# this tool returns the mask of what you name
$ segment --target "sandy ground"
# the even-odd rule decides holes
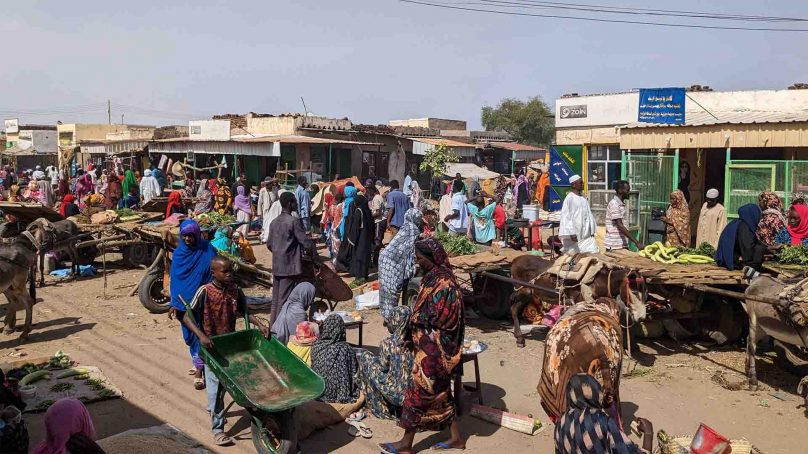
[[[50,355],[61,348],[81,364],[98,366],[124,393],[124,398],[88,405],[101,438],[134,428],[170,423],[217,452],[253,453],[247,413],[234,406],[228,416],[228,433],[236,439],[235,447],[212,448],[205,391],[195,391],[187,371],[191,364],[176,321],[146,312],[135,297],[127,296],[142,271],[114,269],[107,275],[106,297],[101,276],[72,282],[50,281],[37,295],[44,301],[34,307],[35,326],[27,343],[20,345],[15,336],[0,335],[0,362],[24,356]],[[759,360],[759,377],[763,386],[759,392],[725,390],[710,378],[719,370],[731,381],[743,381],[743,355],[739,347],[715,349],[695,344],[678,344],[669,340],[644,344],[642,348],[650,367],[628,365],[633,371],[623,379],[621,390],[623,415],[630,422],[636,415],[650,419],[656,430],[663,429],[670,434],[693,434],[701,421],[732,438],[745,437],[766,453],[808,453],[808,420],[795,393],[798,378],[776,368],[769,357]],[[467,335],[486,342],[490,347],[480,358],[484,404],[540,418],[545,427],[531,437],[466,416],[461,419],[464,436],[468,437],[468,452],[552,452],[552,425],[548,423],[535,389],[540,374],[543,344],[538,336],[529,339],[526,348],[518,349],[506,324],[481,318],[469,318]],[[369,419],[366,423],[375,431],[372,440],[350,438],[344,424],[321,431],[302,443],[302,453],[377,453],[378,442],[397,440],[401,432],[392,422]],[[375,347],[386,333],[377,311],[369,311],[364,328],[364,344]],[[33,443],[42,440],[42,414],[26,415]],[[422,451],[448,435],[427,433],[416,436],[416,449]],[[261,263],[269,263],[266,250],[256,247]],[[468,407],[477,397],[466,392],[462,403]],[[473,381],[473,370],[467,365],[465,383]],[[348,331],[349,341],[356,342],[356,331]]]

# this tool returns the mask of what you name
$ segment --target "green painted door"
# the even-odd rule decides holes
[[[646,243],[660,238],[647,238],[647,224],[651,217],[651,213],[654,208],[666,209],[670,203],[670,193],[675,190],[678,182],[676,178],[676,170],[678,166],[678,155],[667,155],[663,154],[641,155],[624,152],[622,173],[631,186],[632,191],[639,191],[640,215],[640,233],[642,240]]]

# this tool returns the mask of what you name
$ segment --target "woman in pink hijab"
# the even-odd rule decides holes
[[[45,414],[44,423],[46,432],[44,441],[35,448],[33,454],[70,454],[69,444],[71,448],[82,448],[80,452],[103,452],[94,441],[96,434],[90,415],[86,408],[79,400],[71,398],[63,398],[51,405]]]

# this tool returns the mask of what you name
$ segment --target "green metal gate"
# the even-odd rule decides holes
[[[808,161],[762,160],[758,161],[748,160],[728,160],[726,168],[725,189],[725,199],[728,218],[737,218],[737,211],[740,206],[749,203],[757,203],[759,194],[765,191],[771,191],[778,195],[786,207],[790,206],[792,199],[792,194],[798,192],[808,192]]]
[[[674,154],[641,154],[631,153],[624,150],[622,156],[622,173],[631,185],[632,190],[639,191],[640,209],[640,240],[646,243],[662,239],[660,237],[652,238],[647,238],[647,224],[651,217],[651,211],[655,208],[666,209],[670,203],[670,193],[677,187],[678,151]]]

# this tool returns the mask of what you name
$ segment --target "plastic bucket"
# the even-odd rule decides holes
[[[702,422],[690,446],[691,454],[727,454],[731,452],[731,448],[730,441]]]
[[[539,205],[523,205],[522,212],[522,217],[530,221],[539,221],[539,215],[540,209]]]

